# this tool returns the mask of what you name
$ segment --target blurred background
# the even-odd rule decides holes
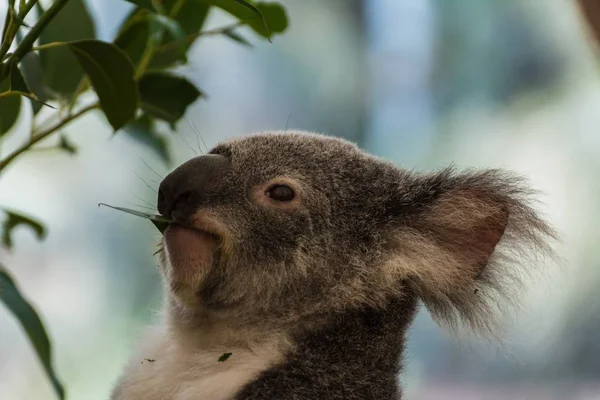
[[[454,163],[459,167],[503,167],[522,173],[542,192],[542,209],[561,234],[562,267],[548,264],[546,278],[534,281],[526,295],[523,309],[510,328],[504,348],[448,335],[422,311],[410,333],[406,372],[401,376],[407,399],[480,399],[583,400],[600,399],[600,64],[575,5],[569,0],[520,1],[516,0],[286,0],[290,29],[271,44],[250,35],[254,48],[242,47],[226,38],[208,37],[198,41],[183,72],[209,96],[193,105],[170,139],[173,164],[167,167],[158,156],[139,147],[125,135],[115,136],[101,115],[90,115],[63,130],[81,148],[77,157],[35,151],[14,164],[0,179],[0,204],[37,216],[49,226],[49,238],[40,244],[27,229],[18,229],[12,254],[0,249],[0,257],[42,316],[54,345],[55,364],[71,399],[106,399],[142,328],[152,320],[161,303],[160,281],[153,254],[159,236],[150,222],[96,206],[100,201],[137,209],[154,204],[158,182],[172,167],[224,139],[262,130],[310,130],[348,138],[365,149],[407,168],[430,170]],[[5,400],[52,399],[54,395],[30,345],[13,316],[0,307],[0,399]],[[131,7],[121,0],[92,0],[87,3],[99,37],[110,41]],[[206,28],[221,26],[229,21],[227,14],[212,10]],[[5,144],[5,149],[23,138],[25,126]]]

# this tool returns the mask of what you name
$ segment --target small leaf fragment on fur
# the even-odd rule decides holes
[[[227,360],[231,357],[232,353],[230,352],[226,352],[219,357],[218,362],[223,362]]]

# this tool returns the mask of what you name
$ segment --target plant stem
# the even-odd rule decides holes
[[[99,103],[95,103],[85,107],[73,114],[71,114],[59,121],[54,125],[30,138],[29,141],[11,153],[4,159],[0,163],[0,173],[5,168],[16,158],[21,154],[30,149],[35,144],[46,138],[73,120],[92,110],[99,108]]]
[[[13,54],[8,60],[8,64],[18,63],[25,54],[30,51],[33,45],[39,36],[41,32],[47,25],[66,4],[70,0],[55,0],[52,4],[39,18],[35,25],[31,29],[23,39],[21,43],[18,45]],[[31,8],[39,0],[30,0],[27,4],[25,9]],[[3,69],[0,74],[6,74],[6,69]],[[0,79],[1,81],[4,75],[0,75]],[[22,16],[20,12],[18,16]]]
[[[0,48],[0,60],[4,58],[4,56],[9,50],[13,40],[15,34],[18,29],[18,24],[15,24],[13,12],[14,12],[14,0],[9,0],[7,12],[5,22],[7,24],[3,32],[2,38],[2,42]]]
[[[56,47],[61,47],[66,45],[66,42],[52,42],[50,43],[45,44],[38,46],[32,46],[30,50],[31,51],[38,51]]]
[[[146,70],[153,56],[155,48],[154,41],[149,34],[147,46],[140,60],[137,68],[135,72],[135,78],[138,79]]]
[[[17,16],[17,20],[16,22],[11,13],[9,20],[9,24],[5,31],[4,39],[0,48],[0,61],[4,57],[9,50],[11,45],[18,30],[20,26],[18,20],[23,21],[28,13],[39,0],[30,0],[23,5],[22,2]],[[4,72],[0,71],[0,80],[5,76],[1,74]],[[8,13],[10,14],[11,10],[9,7]]]
[[[75,106],[78,98],[84,91],[88,89],[90,85],[89,78],[85,75],[79,82],[75,90],[72,95],[67,107],[67,112],[71,112]]]

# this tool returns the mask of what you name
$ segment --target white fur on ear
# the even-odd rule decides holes
[[[448,169],[426,178],[429,182],[435,182],[440,193],[414,217],[409,217],[409,222],[396,235],[402,265],[401,271],[408,279],[436,321],[457,329],[461,322],[466,322],[472,330],[479,334],[495,336],[498,330],[499,313],[503,314],[515,305],[522,288],[521,283],[523,275],[532,272],[540,261],[538,256],[553,256],[550,243],[556,239],[555,231],[540,218],[531,204],[532,193],[522,179],[505,172],[494,170],[458,174]]]

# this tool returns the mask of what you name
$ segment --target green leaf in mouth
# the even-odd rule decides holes
[[[175,222],[171,219],[161,215],[148,213],[126,208],[113,206],[103,203],[99,203],[98,206],[103,206],[127,213],[150,220],[161,233],[163,233],[170,223]]]

